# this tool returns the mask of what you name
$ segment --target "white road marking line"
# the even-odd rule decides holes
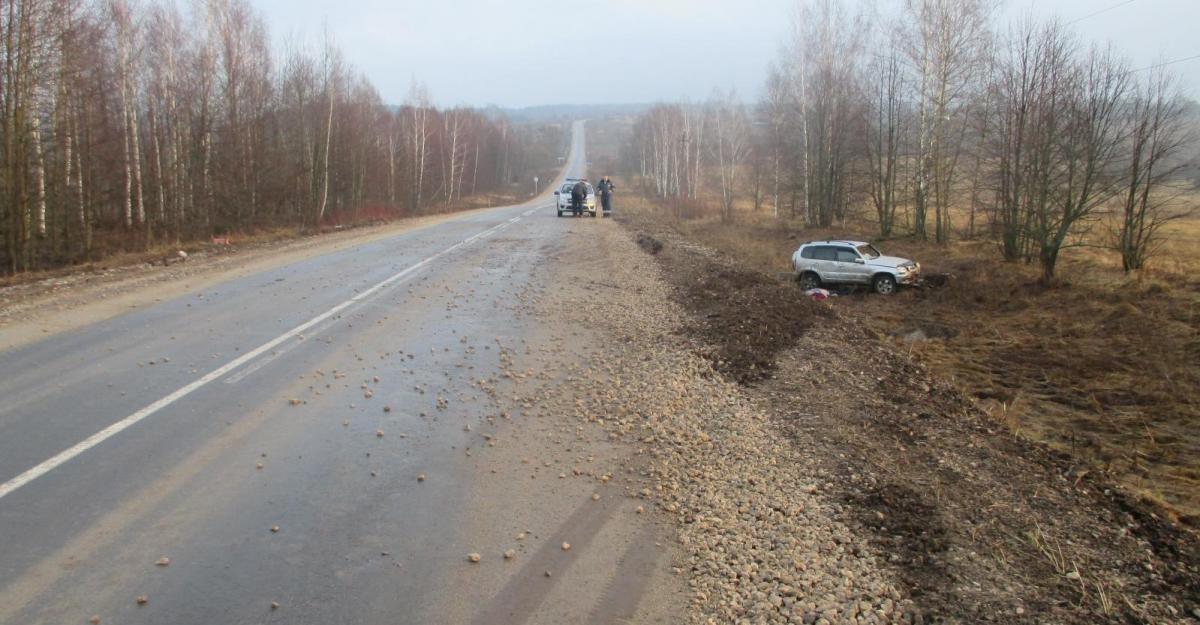
[[[112,424],[75,445],[29,469],[12,479],[0,485],[0,495],[1,499],[40,477],[197,390],[252,361],[256,358],[385,288],[428,265],[439,258],[474,241],[490,235],[512,224],[510,220],[458,242],[416,263],[378,283],[306,322],[279,336],[132,414]]]
[[[294,342],[286,346],[274,351],[269,355],[264,357],[235,373],[227,377],[224,381],[225,384],[235,384],[279,358],[288,353],[299,344]]]

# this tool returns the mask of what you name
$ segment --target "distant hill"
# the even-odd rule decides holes
[[[572,121],[571,120],[588,118],[593,119],[617,116],[636,115],[649,109],[653,104],[637,103],[620,104],[567,104],[543,105],[521,108],[488,107],[484,113],[504,116],[515,123]]]
[[[624,103],[622,104],[565,104],[543,105],[519,108],[506,108],[495,106],[482,107],[478,109],[491,118],[505,117],[513,123],[532,123],[565,122],[581,119],[599,119],[612,117],[635,116],[651,108],[654,104],[644,103]],[[386,108],[393,112],[401,111],[402,105],[397,104],[384,104]]]

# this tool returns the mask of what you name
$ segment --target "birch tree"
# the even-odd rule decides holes
[[[736,186],[739,171],[747,158],[751,149],[750,123],[744,107],[732,93],[718,94],[711,100],[710,107],[713,126],[712,152],[719,174],[721,197],[721,219],[725,222],[733,221],[736,195]]]
[[[321,153],[321,192],[316,215],[316,221],[318,225],[324,218],[328,203],[330,174],[329,169],[329,157],[332,140],[334,112],[336,94],[335,71],[335,52],[327,32],[323,48],[322,64],[324,80],[324,88],[327,111],[325,123],[323,146]]]
[[[904,38],[910,42],[908,53],[916,75],[914,83],[917,108],[917,155],[914,180],[914,233],[923,238],[927,236],[927,221],[931,206],[934,212],[936,241],[946,242],[950,234],[950,204],[966,123],[964,107],[980,73],[982,55],[989,38],[989,22],[995,0],[905,0],[909,26]]]
[[[812,0],[803,4],[793,27],[793,35],[784,62],[799,120],[801,156],[797,174],[803,190],[807,222],[827,227],[837,218],[844,218],[848,201],[851,169],[858,143],[856,136],[862,109],[856,90],[865,26],[862,15],[852,15],[842,3],[835,0]]]
[[[410,86],[409,97],[404,109],[404,122],[410,165],[410,207],[413,212],[420,213],[423,207],[424,192],[429,153],[429,143],[431,132],[430,110],[431,106],[427,88],[419,84],[414,80]]]
[[[286,46],[278,72],[265,24],[247,0],[193,0],[182,5],[164,0],[102,0],[87,3],[62,0],[6,0],[0,8],[0,272],[9,273],[95,259],[107,254],[145,251],[162,242],[193,242],[261,227],[299,226],[358,219],[366,206],[372,219],[409,213],[398,202],[423,207],[429,188],[452,190],[448,198],[458,202],[471,192],[489,193],[514,178],[545,171],[558,158],[562,135],[532,126],[517,131],[506,122],[467,108],[443,113],[422,94],[412,116],[396,116],[369,82],[345,63],[331,40]],[[452,156],[448,173],[440,178],[428,165],[445,152]],[[437,132],[447,118],[457,129],[445,145]]]

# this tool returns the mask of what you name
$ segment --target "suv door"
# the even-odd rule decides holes
[[[858,283],[870,283],[870,271],[861,255],[854,248],[838,246],[835,250],[837,259],[835,263],[840,281]]]
[[[823,282],[837,282],[841,279],[836,270],[836,251],[834,247],[825,245],[812,246],[812,269],[817,272]]]

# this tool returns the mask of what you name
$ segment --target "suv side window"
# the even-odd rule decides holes
[[[816,246],[806,246],[801,252],[801,257],[805,259],[815,259],[816,257],[815,251],[817,250]]]
[[[834,249],[836,250],[836,260],[839,262],[852,263],[861,257],[852,249],[839,247]]]
[[[829,246],[816,246],[814,252],[813,258],[817,260],[831,261],[836,260],[836,248]]]

